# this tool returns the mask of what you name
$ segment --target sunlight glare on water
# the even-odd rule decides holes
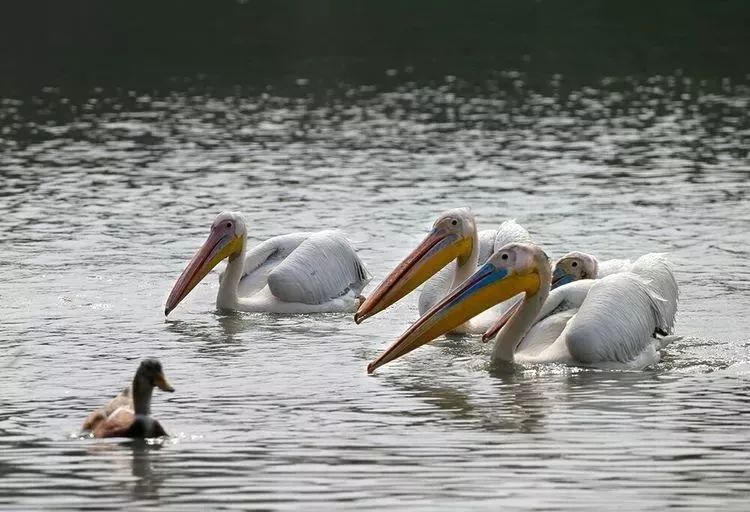
[[[0,294],[2,363],[0,378],[0,505],[16,508],[78,507],[243,508],[294,509],[302,503],[319,509],[400,507],[455,510],[458,505],[588,509],[615,502],[629,509],[663,510],[667,505],[742,509],[750,495],[750,415],[748,355],[750,176],[750,88],[747,83],[708,82],[677,75],[603,80],[585,87],[570,87],[557,75],[544,87],[525,86],[522,74],[508,74],[479,86],[454,79],[428,85],[408,83],[390,88],[342,86],[321,92],[301,83],[296,94],[195,86],[172,91],[98,90],[81,99],[50,88],[27,100],[1,99],[0,231],[2,239]],[[483,230],[511,217],[522,223],[553,258],[578,249],[605,259],[666,251],[674,263],[681,294],[676,341],[656,368],[641,372],[617,373],[548,366],[490,370],[488,346],[471,336],[442,338],[367,377],[365,366],[418,316],[415,295],[357,327],[349,314],[302,315],[220,314],[215,310],[216,274],[209,276],[165,321],[162,307],[172,284],[206,236],[214,216],[225,208],[244,212],[251,243],[288,232],[338,228],[348,233],[374,277],[367,294],[416,244],[441,210],[471,205]],[[177,392],[154,394],[153,411],[173,437],[156,444],[104,442],[74,436],[84,417],[130,381],[139,359],[158,356]]]

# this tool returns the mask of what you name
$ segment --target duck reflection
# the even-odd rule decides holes
[[[131,455],[131,467],[132,475],[137,478],[133,486],[132,494],[135,499],[141,500],[154,499],[159,497],[159,491],[166,479],[167,471],[155,471],[152,462],[152,455],[162,449],[162,444],[150,444],[144,440],[137,440],[130,443]]]
[[[87,450],[90,454],[95,455],[97,459],[104,455],[111,460],[116,485],[124,490],[132,499],[141,500],[154,500],[159,498],[160,490],[164,483],[169,477],[169,471],[159,468],[158,462],[154,464],[160,458],[155,456],[162,448],[163,440],[152,440],[137,439],[119,443],[95,443]],[[125,477],[128,473],[136,478]]]

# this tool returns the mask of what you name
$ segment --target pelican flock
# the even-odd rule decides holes
[[[166,302],[165,312],[167,316],[216,265],[226,259],[228,263],[220,277],[216,304],[219,309],[282,313],[353,312],[356,324],[383,311],[424,283],[418,302],[420,317],[399,339],[367,368],[369,372],[446,332],[484,333],[483,340],[494,339],[493,361],[552,362],[612,368],[643,368],[659,361],[660,350],[671,340],[679,292],[669,262],[662,254],[647,254],[634,262],[624,259],[600,261],[594,256],[581,252],[570,252],[558,260],[552,268],[544,250],[533,244],[528,231],[513,220],[504,221],[497,229],[478,231],[474,214],[467,208],[457,208],[441,214],[424,240],[365,298],[360,294],[372,278],[349,241],[338,231],[303,232],[273,237],[247,251],[247,228],[240,213],[223,212],[214,219],[208,238],[180,275]]]
[[[511,243],[494,253],[482,267],[422,316],[395,342],[368,366],[369,374],[381,366],[406,354],[496,304],[523,292],[523,300],[507,310],[496,325],[492,355],[493,362],[545,363],[559,363],[611,369],[641,369],[660,361],[660,351],[672,337],[659,338],[672,332],[677,307],[678,291],[670,265],[662,254],[649,254],[640,258],[620,272],[615,272],[600,279],[586,279],[561,285],[550,294],[553,272],[547,254],[535,244]],[[561,265],[557,276],[565,274],[565,265]]]
[[[169,314],[212,269],[226,259],[226,269],[220,274],[216,305],[221,309],[255,312],[290,313],[353,312],[356,324],[383,311],[424,284],[418,300],[419,318],[384,352],[368,366],[368,373],[447,332],[482,333],[485,341],[494,340],[493,362],[556,363],[618,369],[642,369],[659,361],[661,349],[672,340],[679,291],[669,262],[663,254],[647,254],[634,261],[621,259],[602,261],[584,252],[570,252],[551,265],[545,251],[533,243],[527,230],[513,220],[506,220],[496,229],[478,231],[474,214],[467,208],[458,208],[441,213],[424,240],[403,259],[366,299],[361,293],[372,277],[347,238],[338,231],[303,232],[273,237],[248,250],[246,223],[240,213],[224,212],[215,218],[207,239],[177,279],[166,302],[165,315]]]

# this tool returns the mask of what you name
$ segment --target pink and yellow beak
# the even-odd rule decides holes
[[[240,252],[243,245],[243,237],[228,233],[213,227],[207,240],[190,261],[174,285],[165,305],[165,316],[169,314],[191,291],[219,262]]]
[[[408,353],[469,320],[483,311],[522,292],[534,293],[540,288],[540,275],[534,270],[522,273],[518,273],[503,267],[499,268],[490,263],[486,263],[461,285],[455,289],[420,318],[393,344],[367,367],[368,373],[372,373],[375,369]]]
[[[462,237],[454,233],[449,233],[440,228],[435,228],[386,278],[368,298],[361,304],[354,317],[356,323],[360,323],[365,319],[385,309],[405,296],[426,281],[453,260],[457,258],[461,264],[468,258],[472,251],[472,238]]]

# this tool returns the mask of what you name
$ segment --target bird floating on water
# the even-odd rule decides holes
[[[640,257],[634,262],[628,259],[613,259],[600,262],[593,255],[576,251],[565,255],[556,262],[553,268],[550,294],[537,318],[535,326],[543,321],[547,329],[560,330],[578,309],[586,297],[594,279],[600,279],[621,272],[632,272],[640,275],[649,282],[649,286],[663,299],[665,310],[665,318],[671,319],[669,325],[658,325],[653,336],[658,337],[663,346],[680,338],[679,336],[669,336],[672,331],[674,319],[676,315],[678,298],[678,288],[669,263],[664,254],[650,253]],[[494,339],[500,329],[521,304],[523,299],[517,299],[514,303],[498,321],[483,334],[482,341],[488,341]]]
[[[668,262],[661,254],[650,254],[638,259],[628,271],[614,273],[601,279],[577,281],[558,288],[552,293],[565,297],[564,288],[579,287],[576,294],[579,303],[558,315],[553,314],[560,304],[549,300],[553,272],[548,258],[542,249],[532,244],[512,243],[495,252],[484,265],[419,319],[395,342],[367,367],[369,372],[415,349],[487,309],[520,293],[525,294],[519,307],[509,312],[495,335],[492,362],[557,363],[615,369],[641,369],[659,361],[664,342],[653,335],[660,330],[672,333],[677,300],[677,285]]]
[[[419,298],[419,315],[424,314],[477,269],[478,264],[483,264],[495,250],[511,242],[531,242],[528,231],[513,220],[504,221],[497,230],[489,229],[478,232],[474,215],[469,208],[460,208],[447,211],[440,215],[427,236],[380,284],[355,313],[355,322],[359,323],[394,304],[426,281]],[[483,333],[504,310],[505,304],[452,329],[453,332]]]
[[[174,392],[173,388],[164,375],[161,363],[155,359],[145,359],[140,364],[130,387],[126,388],[106,405],[90,414],[82,426],[82,433],[89,433],[98,438],[112,437],[151,438],[166,436],[166,432],[159,422],[151,416],[151,403],[153,388],[157,387],[163,391]]]
[[[207,240],[192,259],[176,282],[166,302],[165,315],[169,314],[208,273],[222,260],[227,259],[229,264],[221,275],[216,304],[218,308],[251,312],[295,313],[354,312],[362,301],[361,292],[372,277],[346,237],[338,231],[331,230],[296,233],[274,237],[256,246],[247,252],[247,231],[245,221],[239,213],[223,212],[214,220]]]

